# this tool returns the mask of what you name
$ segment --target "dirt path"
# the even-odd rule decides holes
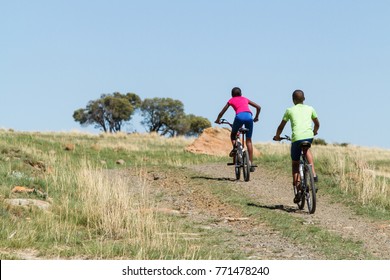
[[[197,174],[197,179],[209,181],[222,181],[244,193],[256,201],[256,206],[275,211],[283,211],[293,216],[298,216],[304,219],[304,223],[313,224],[326,230],[363,244],[366,251],[378,259],[390,259],[390,221],[383,222],[371,221],[355,214],[345,206],[338,204],[333,204],[319,189],[317,210],[314,215],[310,215],[303,211],[298,211],[296,206],[292,201],[292,193],[290,180],[288,176],[283,177],[259,167],[251,176],[250,182],[234,181],[232,168],[223,164],[210,164],[187,167]],[[182,174],[177,174],[173,176],[151,172],[149,176],[152,183],[165,193],[163,202],[163,206],[185,214],[190,220],[202,221],[203,226],[210,229],[216,227],[223,228],[229,230],[231,238],[226,238],[225,243],[227,248],[231,247],[233,251],[238,246],[252,259],[325,259],[325,257],[307,248],[302,248],[267,225],[259,223],[247,217],[243,217],[241,213],[232,206],[222,203],[204,188],[185,184],[190,178],[184,178]]]

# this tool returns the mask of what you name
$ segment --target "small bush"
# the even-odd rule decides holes
[[[317,138],[313,140],[313,144],[316,145],[327,145],[327,143],[324,139],[318,138]]]

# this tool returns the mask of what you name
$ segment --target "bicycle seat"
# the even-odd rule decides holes
[[[308,141],[304,141],[299,145],[303,148],[310,148],[311,147],[311,143]]]
[[[241,128],[240,127],[239,132],[244,133],[248,132],[250,130],[247,128]]]

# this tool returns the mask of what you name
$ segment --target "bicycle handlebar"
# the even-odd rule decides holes
[[[228,121],[225,119],[221,119],[219,124],[227,124],[231,126],[232,128],[232,124]]]
[[[280,137],[280,140],[284,140],[291,141],[291,140],[290,136],[286,135],[284,137]]]

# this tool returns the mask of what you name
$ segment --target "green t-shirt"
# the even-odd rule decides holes
[[[292,142],[300,140],[313,138],[314,136],[312,125],[312,120],[317,118],[317,114],[313,107],[307,105],[301,104],[296,105],[287,109],[283,117],[283,121],[291,121],[292,137]]]

